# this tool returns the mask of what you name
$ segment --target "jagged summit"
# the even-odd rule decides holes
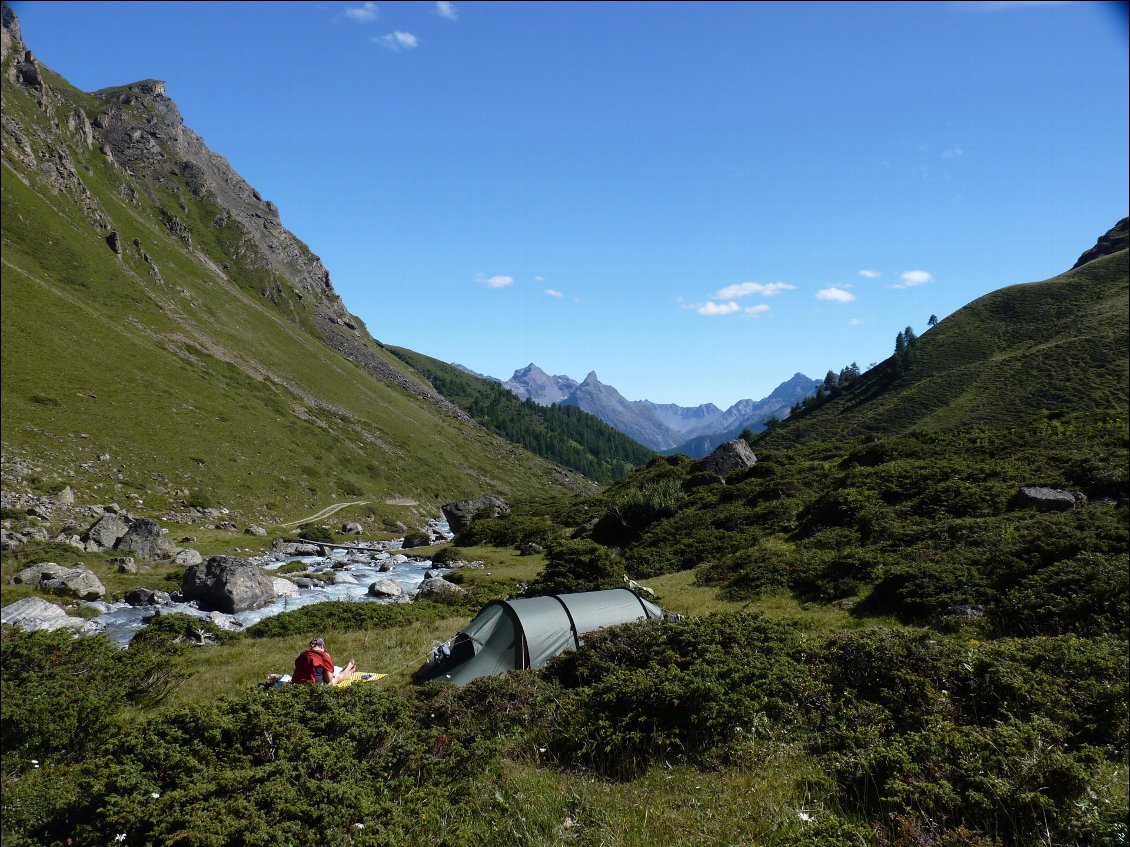
[[[740,400],[724,411],[711,402],[690,408],[671,404],[656,404],[648,400],[629,401],[615,388],[602,383],[594,369],[579,383],[566,376],[550,377],[536,365],[532,363],[518,370],[503,386],[522,399],[530,398],[542,405],[561,404],[580,408],[653,450],[683,452],[694,457],[705,455],[746,428],[759,430],[769,418],[784,418],[792,405],[815,391],[815,381],[799,373],[780,385],[766,398],[756,401],[750,399]]]

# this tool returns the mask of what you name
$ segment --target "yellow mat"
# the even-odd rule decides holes
[[[372,673],[366,672],[354,671],[350,678],[337,682],[334,687],[342,687],[357,683],[374,682],[384,678],[388,675],[386,674]]]

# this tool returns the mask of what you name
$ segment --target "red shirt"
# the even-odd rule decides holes
[[[334,677],[334,663],[329,653],[311,648],[302,652],[295,661],[295,666],[292,678],[292,683],[311,683],[318,682],[329,683]],[[319,668],[323,670],[323,678],[319,681],[317,672]]]

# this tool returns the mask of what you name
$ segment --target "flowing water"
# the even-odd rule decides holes
[[[392,579],[407,594],[418,588],[428,570],[444,573],[447,569],[435,568],[430,560],[414,558],[404,554],[399,541],[367,543],[358,542],[365,550],[333,550],[330,556],[301,556],[285,558],[269,555],[249,560],[271,575],[285,564],[299,561],[307,566],[304,572],[287,572],[289,578],[323,575],[332,570],[336,583],[313,579],[313,587],[298,589],[298,596],[284,596],[263,607],[232,615],[201,610],[195,603],[173,603],[161,606],[131,606],[123,602],[112,603],[96,601],[83,604],[100,612],[81,629],[82,634],[105,633],[117,646],[126,647],[133,636],[154,616],[181,612],[203,620],[209,620],[226,629],[241,630],[268,617],[316,603],[332,601],[388,603],[399,602],[394,598],[375,597],[368,593],[368,587],[378,579]],[[452,535],[446,522],[431,521],[428,526],[449,540]]]

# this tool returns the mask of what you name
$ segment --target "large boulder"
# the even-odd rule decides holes
[[[189,548],[185,548],[178,550],[174,557],[175,564],[185,567],[193,565],[200,565],[203,561],[203,556],[196,550]]]
[[[709,456],[700,461],[700,466],[704,472],[724,476],[732,471],[753,466],[757,461],[756,457],[749,445],[744,439],[739,438],[725,443],[720,446]]]
[[[103,514],[87,531],[85,540],[93,545],[93,550],[112,549],[129,530],[129,524],[117,514]]]
[[[421,547],[430,546],[432,542],[432,537],[431,533],[422,531],[408,533],[403,539],[402,544],[402,549],[411,549]]]
[[[186,600],[196,602],[201,609],[234,614],[265,605],[275,600],[275,588],[271,578],[258,567],[238,557],[226,556],[213,556],[202,564],[187,567],[182,581],[182,593]]]
[[[87,622],[79,618],[68,616],[62,608],[40,597],[30,596],[9,605],[0,610],[0,622],[30,631],[45,630],[53,630],[65,627],[82,628]]]
[[[433,578],[422,581],[416,593],[417,597],[435,597],[440,598],[445,597],[458,596],[467,594],[467,590],[456,584],[449,582],[441,577],[433,577]]]
[[[9,584],[39,585],[43,580],[57,578],[71,569],[54,562],[40,562],[23,569],[9,579]]]
[[[1029,486],[1020,488],[1015,498],[1015,505],[1021,508],[1035,508],[1047,511],[1064,511],[1071,510],[1085,502],[1085,497],[1080,493],[1076,494],[1062,489],[1056,489],[1048,487]]]
[[[285,557],[310,556],[317,556],[321,554],[321,550],[317,545],[309,543],[290,542],[280,538],[276,538],[272,544],[272,551]]]
[[[90,601],[99,599],[106,594],[106,588],[91,570],[84,568],[73,568],[52,578],[45,579],[40,582],[40,588],[50,593],[73,598]]]
[[[132,552],[141,559],[152,560],[172,558],[175,553],[175,546],[163,537],[160,525],[154,520],[147,518],[140,518],[132,523],[124,536],[118,541],[117,549]]]
[[[33,585],[44,591],[62,596],[85,600],[96,600],[105,595],[106,591],[104,586],[93,572],[83,566],[67,567],[51,562],[41,562],[23,569],[10,578],[9,582],[15,584]]]
[[[396,598],[401,596],[404,592],[402,586],[394,580],[390,579],[378,579],[370,584],[367,592],[371,595],[377,597]]]
[[[271,580],[276,597],[298,597],[300,592],[297,585],[289,580],[281,577],[273,577]]]
[[[453,533],[457,535],[467,529],[476,518],[485,517],[496,517],[510,512],[510,507],[506,500],[496,495],[487,495],[482,497],[457,501],[442,506],[443,513]]]

